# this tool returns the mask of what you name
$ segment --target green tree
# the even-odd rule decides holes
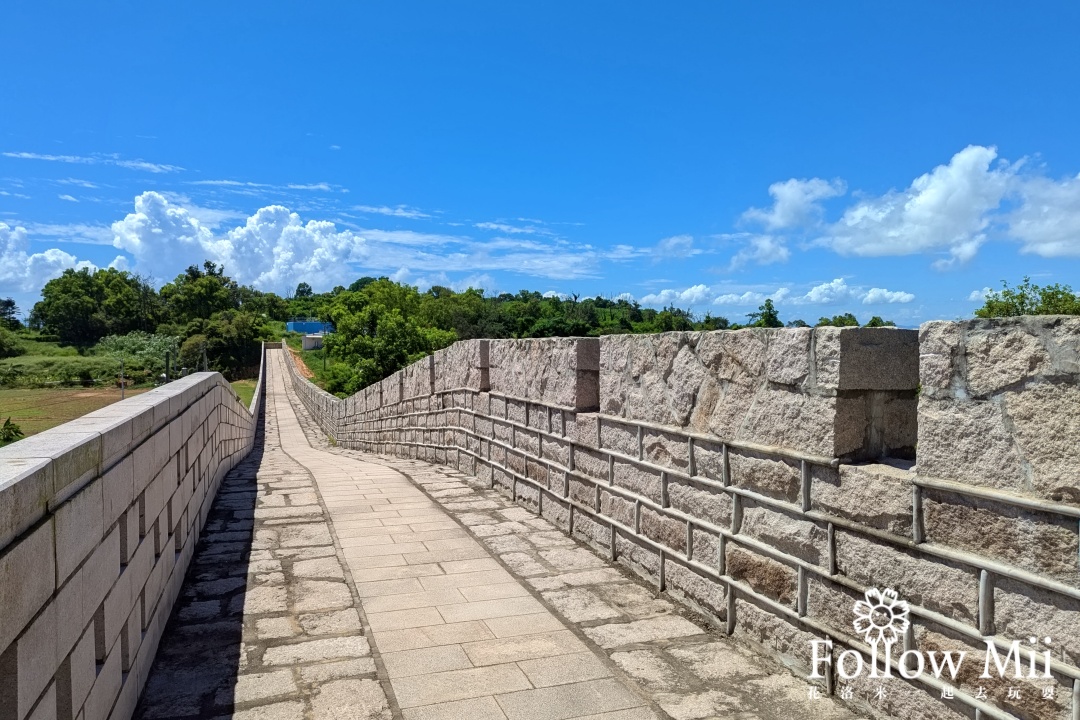
[[[32,314],[33,322],[48,333],[58,335],[63,343],[86,347],[91,345],[107,334],[125,334],[133,330],[153,331],[161,316],[158,295],[145,280],[128,272],[109,268],[94,271],[85,268],[78,270],[65,270],[61,276],[49,281],[42,290],[42,300],[35,304]]]
[[[16,335],[6,327],[0,326],[0,358],[20,356],[25,353],[25,347]]]
[[[819,327],[823,326],[846,327],[858,327],[859,323],[857,319],[851,312],[840,315],[836,315],[831,318],[827,317],[821,317],[815,325]]]
[[[895,327],[895,323],[890,320],[884,320],[879,316],[874,315],[863,327]]]
[[[267,339],[261,325],[251,314],[234,310],[227,310],[214,314],[208,319],[196,319],[187,325],[186,338],[180,349],[181,362],[185,367],[202,369],[202,348],[205,347],[210,370],[218,371],[231,380],[253,375],[257,371],[259,362],[260,340]]]
[[[0,327],[4,327],[10,330],[16,330],[21,329],[22,324],[19,318],[19,309],[15,302],[12,298],[9,297],[4,299],[0,299]]]
[[[306,282],[300,282],[295,291],[295,298],[310,298],[314,294],[311,286]]]
[[[748,321],[748,325],[752,327],[779,328],[784,326],[780,320],[778,312],[775,308],[771,299],[766,299],[763,305],[759,306],[758,311],[747,314]]]
[[[224,275],[224,269],[207,260],[201,269],[195,265],[190,266],[170,283],[163,286],[160,294],[170,321],[177,325],[185,325],[193,320],[210,318],[217,312],[240,309],[242,294],[239,287],[235,281]]]
[[[179,360],[180,343],[177,337],[168,335],[148,333],[144,331],[134,331],[125,335],[112,335],[104,337],[94,348],[96,354],[123,357],[126,362],[134,364],[156,374],[164,371],[166,353],[170,354],[174,367]]]
[[[1013,289],[1003,280],[1001,291],[992,291],[987,294],[983,306],[975,311],[976,316],[982,318],[1007,317],[1025,315],[1080,315],[1080,299],[1068,285],[1055,284],[1042,287],[1032,283],[1029,277],[1025,276],[1022,283]]]

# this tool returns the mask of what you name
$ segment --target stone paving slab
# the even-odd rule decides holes
[[[268,351],[265,418],[256,451],[225,480],[136,714],[149,719],[238,717],[250,720],[353,718],[556,720],[575,718],[642,720],[649,718],[848,718],[854,715],[829,699],[808,701],[809,685],[729,638],[712,631],[695,616],[549,524],[471,478],[444,467],[344,450],[328,443],[294,396],[279,351]]]
[[[493,694],[495,703],[460,704],[461,712],[475,712],[479,717],[534,718],[604,717],[612,720],[661,716],[685,720],[717,717],[792,720],[810,717],[839,720],[857,717],[850,710],[829,698],[811,699],[811,686],[775,661],[708,626],[699,615],[675,603],[649,585],[478,480],[450,468],[412,460],[348,450],[330,444],[286,383],[285,390],[311,447],[330,454],[395,469],[420,488],[433,504],[467,531],[488,554],[488,558],[467,561],[473,564],[437,572],[450,563],[388,567],[380,582],[415,580],[425,589],[479,587],[486,594],[511,582],[527,589],[537,604],[524,603],[516,608],[464,595],[476,611],[460,603],[434,605],[450,624],[374,631],[374,642],[387,654],[407,649],[460,646],[473,661],[490,646],[492,660],[514,658],[514,645],[494,646],[476,636],[486,631],[498,638],[523,638],[538,656],[514,661],[533,689]],[[376,587],[373,579],[373,592],[384,592],[383,598],[402,597],[416,592],[414,583]],[[629,697],[624,692],[649,698],[649,706],[620,705]],[[447,717],[454,717],[459,705],[446,705]],[[501,616],[499,608],[524,613]],[[487,715],[496,707],[502,715]]]

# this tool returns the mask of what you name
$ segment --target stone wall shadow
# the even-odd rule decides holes
[[[242,644],[245,597],[251,589],[248,585],[253,541],[254,513],[257,500],[257,472],[263,457],[265,436],[265,414],[260,411],[254,447],[251,453],[225,476],[212,506],[179,595],[162,638],[133,717],[146,720],[212,718],[230,715],[233,707],[236,678],[244,663]]]

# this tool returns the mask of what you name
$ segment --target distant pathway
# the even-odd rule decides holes
[[[142,718],[240,717],[249,720],[352,718],[559,720],[571,718],[634,720],[653,718],[852,718],[851,714],[828,699],[809,700],[809,686],[779,666],[707,628],[644,583],[472,478],[445,467],[345,450],[329,445],[293,394],[280,351],[268,351],[265,441],[262,449],[227,478],[139,707]]]

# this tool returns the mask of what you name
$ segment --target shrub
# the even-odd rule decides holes
[[[16,335],[5,327],[0,327],[0,358],[15,357],[25,353],[25,346]]]
[[[11,421],[9,416],[0,427],[0,442],[5,443],[13,442],[25,436],[19,426]]]

